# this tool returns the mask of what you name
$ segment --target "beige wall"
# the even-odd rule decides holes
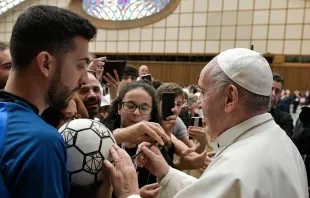
[[[98,30],[98,34],[96,40],[90,44],[90,51],[94,52],[111,53],[115,52],[126,53],[194,53],[215,53],[229,48],[238,47],[244,47],[249,48],[252,43],[256,50],[263,53],[290,54],[306,54],[310,55],[310,1],[302,0],[182,0],[176,11],[166,18],[152,25],[128,30]],[[43,4],[56,5],[60,7],[66,7],[69,0],[27,0],[26,2],[0,19],[0,40],[8,41],[10,37],[13,24],[17,17],[23,9],[32,5]]]

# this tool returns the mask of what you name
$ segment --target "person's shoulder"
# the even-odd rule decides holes
[[[182,121],[183,120],[179,117],[176,118],[176,123],[181,123]]]
[[[287,120],[288,119],[292,119],[292,117],[290,113],[285,112],[281,110],[278,110],[279,117],[281,117],[283,119]]]
[[[183,126],[184,125],[185,127],[185,125],[181,118],[179,117],[177,117],[176,120],[176,125]]]
[[[173,127],[173,131],[176,131],[174,132],[179,131],[186,130],[187,129],[186,126],[180,117],[177,117],[176,120],[175,126]]]
[[[7,132],[6,133],[7,136],[20,136],[24,138],[27,138],[35,140],[44,141],[52,141],[57,139],[61,141],[61,136],[57,130],[57,129],[52,126],[48,124],[37,114],[27,107],[17,106],[13,104],[7,104],[8,108],[6,128]]]

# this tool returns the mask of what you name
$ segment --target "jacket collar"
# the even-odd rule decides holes
[[[263,113],[265,114],[258,115],[251,118],[229,129],[224,132],[219,136],[216,138],[216,142],[217,142],[220,148],[225,147],[233,142],[237,137],[251,128],[264,122],[270,119],[272,119],[272,116],[268,113]]]

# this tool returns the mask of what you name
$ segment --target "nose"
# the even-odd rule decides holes
[[[272,89],[272,95],[276,95],[275,90],[276,89]]]
[[[140,115],[140,111],[138,106],[133,113],[135,116],[139,116]]]
[[[94,91],[92,90],[94,89],[90,89],[87,95],[87,98],[96,98],[96,95]]]
[[[170,111],[176,112],[178,107],[177,108],[177,104],[176,102],[172,110]]]

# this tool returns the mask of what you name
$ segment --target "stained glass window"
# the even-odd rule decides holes
[[[4,13],[8,10],[19,4],[25,0],[0,0],[0,15]]]
[[[167,6],[170,2],[170,0],[83,0],[82,6],[85,11],[90,15],[96,18],[100,19],[116,21],[120,21],[133,20],[143,18],[154,14],[159,12]]]

